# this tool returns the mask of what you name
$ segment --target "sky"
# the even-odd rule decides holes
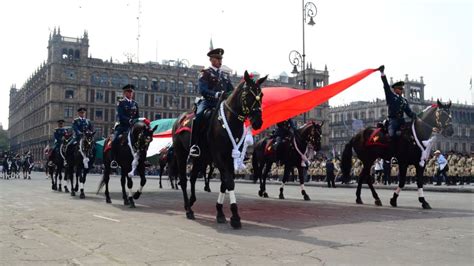
[[[138,62],[186,59],[193,65],[207,66],[209,62],[207,55],[211,38],[215,48],[225,48],[224,64],[240,74],[247,70],[275,77],[284,71],[290,75],[292,68],[288,56],[291,50],[302,52],[302,1],[292,0],[265,1],[251,0],[185,0],[177,1],[129,0],[14,0],[1,1],[0,32],[3,40],[0,50],[1,66],[0,91],[0,122],[4,128],[8,128],[9,89],[13,83],[19,89],[47,57],[47,48],[49,35],[55,27],[60,27],[62,36],[81,37],[86,29],[89,35],[89,52],[92,57],[107,60],[111,58],[117,62],[125,62],[128,55],[134,55]],[[368,68],[375,68],[384,63],[386,75],[402,81],[407,73],[410,79],[419,80],[422,75],[426,85],[425,98],[448,100],[465,104],[472,104],[472,91],[470,85],[473,69],[473,2],[469,0],[320,0],[312,1],[318,8],[314,26],[305,26],[306,61],[312,64],[313,68],[322,70],[327,64],[330,84]],[[330,106],[384,97],[379,73],[375,73],[330,100]]]

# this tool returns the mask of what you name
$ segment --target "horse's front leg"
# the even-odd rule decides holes
[[[144,162],[141,162],[139,166],[138,171],[140,178],[140,186],[138,190],[133,194],[133,198],[136,199],[137,199],[141,196],[143,188],[146,183],[145,169]]]
[[[161,162],[160,164],[160,168],[159,179],[159,187],[160,189],[164,188],[162,186],[162,176],[164,168],[164,167],[161,166]],[[168,175],[170,180],[171,180],[171,179],[170,175]],[[173,185],[172,183],[171,181],[171,185]]]
[[[208,192],[211,192],[210,185],[209,187],[210,181],[210,180],[212,176],[214,169],[214,167],[211,166],[209,167],[209,171],[206,176],[206,172],[204,172],[204,177],[205,185],[204,190]]]
[[[180,181],[179,182],[183,195],[184,204],[184,208],[186,212],[186,217],[191,220],[195,220],[194,212],[193,212],[189,203],[189,200],[187,192],[187,186],[186,165],[186,161],[184,160],[178,162],[178,173]]]
[[[80,194],[80,198],[83,199],[85,198],[84,188],[86,180],[86,176],[88,172],[88,169],[83,169],[80,173],[79,178]],[[76,178],[77,180],[77,177]]]
[[[284,194],[284,188],[285,184],[287,181],[289,176],[290,170],[290,168],[285,164],[284,168],[284,172],[280,189],[279,199],[285,199]]]
[[[123,168],[121,171],[121,182],[122,192],[122,196],[124,203],[124,205],[130,205],[130,202],[127,195],[125,188],[126,183],[126,179],[127,171],[126,172]]]
[[[190,185],[191,185],[190,189],[191,195],[189,199],[189,204],[191,208],[196,201],[195,186],[197,178],[202,169],[201,164],[196,164],[195,166],[194,164],[190,174]],[[204,168],[204,179],[206,174]]]
[[[310,198],[307,194],[305,190],[305,185],[304,187],[305,179],[305,173],[307,169],[307,168],[300,166],[298,166],[297,169],[298,169],[298,173],[301,190],[301,194],[303,195],[304,200],[309,201],[310,199]]]
[[[398,186],[397,188],[393,194],[393,196],[390,200],[390,202],[391,206],[396,207],[397,207],[397,199],[401,191],[405,185],[406,179],[406,174],[408,165],[404,165],[400,164],[399,167],[399,179]]]
[[[420,167],[417,163],[416,168],[416,175],[418,191],[419,202],[422,204],[423,209],[431,209],[431,208],[430,204],[426,201],[424,196],[423,189],[424,180],[423,179],[424,167]]]
[[[219,199],[220,199],[222,195],[222,191],[224,191],[224,197],[226,189],[229,193],[230,205],[230,207],[232,214],[230,221],[231,226],[235,229],[239,229],[242,227],[241,223],[241,219],[238,213],[238,207],[236,202],[236,198],[234,188],[235,190],[234,174],[233,172],[221,171],[220,170],[221,176],[221,182],[222,180],[220,195],[219,193],[218,203],[219,205]],[[232,165],[230,165],[229,169],[233,169]],[[218,216],[219,214],[219,209],[218,211]]]
[[[265,167],[263,172],[261,176],[260,177],[260,187],[259,196],[266,198],[268,198],[269,197],[266,191],[266,180],[268,179],[268,175],[271,170],[271,168],[273,163],[270,161],[269,161],[264,164]]]

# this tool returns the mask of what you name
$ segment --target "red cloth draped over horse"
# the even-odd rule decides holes
[[[358,82],[377,70],[378,69],[366,69],[348,78],[321,88],[314,90],[302,90],[283,87],[266,87],[262,89],[264,95],[262,105],[263,124],[261,129],[252,131],[253,135],[256,135],[273,125],[279,122],[309,111]],[[171,137],[171,128],[170,130],[153,135],[155,137]]]

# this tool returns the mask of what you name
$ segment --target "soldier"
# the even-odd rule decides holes
[[[195,118],[193,122],[191,136],[191,141],[190,156],[195,157],[199,157],[201,152],[199,146],[200,125],[204,115],[205,110],[216,107],[218,100],[223,93],[227,93],[233,90],[233,86],[230,81],[228,73],[221,71],[222,61],[224,50],[220,48],[209,51],[208,53],[209,59],[211,63],[210,67],[201,71],[201,75],[198,82],[199,93],[203,96],[203,100],[198,105]]]
[[[110,166],[112,168],[117,168],[116,156],[119,151],[119,140],[118,136],[123,133],[128,132],[134,121],[134,120],[139,118],[139,111],[138,104],[133,100],[133,96],[135,88],[134,85],[129,84],[122,87],[123,93],[123,97],[117,104],[117,114],[118,124],[115,128],[112,143],[112,147],[111,151],[112,159]]]
[[[458,172],[459,184],[460,185],[464,185],[465,182],[467,182],[466,179],[465,169],[466,159],[467,159],[466,156],[465,156],[461,154],[459,159],[458,160],[456,167]]]
[[[78,116],[73,122],[72,128],[73,128],[75,136],[75,142],[79,142],[84,133],[84,132],[89,131],[93,132],[93,126],[90,120],[85,117],[87,109],[83,107],[81,107],[77,110]]]
[[[274,130],[272,134],[272,138],[276,139],[273,145],[273,149],[276,151],[280,145],[283,140],[287,138],[291,138],[295,133],[296,132],[296,128],[295,124],[291,118],[290,119],[280,122],[276,124],[277,126]]]
[[[448,180],[446,173],[449,169],[448,162],[438,149],[434,154],[437,161],[437,175],[436,173],[437,178],[437,182],[436,186],[440,186],[443,178],[445,179],[446,185],[449,185]]]
[[[68,129],[64,128],[64,122],[66,122],[62,119],[61,119],[57,121],[58,128],[57,126],[54,131],[54,145],[53,152],[51,152],[48,158],[48,165],[51,166],[53,165],[52,158],[53,160],[53,154],[57,153],[59,152],[59,148],[61,144],[63,136],[64,136],[67,130]]]
[[[388,106],[388,118],[389,120],[388,131],[390,138],[390,146],[392,151],[396,151],[397,130],[398,132],[404,123],[405,123],[404,114],[405,113],[414,120],[416,119],[416,115],[410,108],[407,100],[402,96],[404,83],[405,82],[401,81],[397,82],[392,85],[393,91],[391,90],[386,77],[384,73],[384,66],[382,65],[377,69],[381,72],[381,76],[384,87],[386,99],[386,103]]]

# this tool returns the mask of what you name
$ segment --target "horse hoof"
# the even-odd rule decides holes
[[[71,190],[71,191],[70,195],[73,196],[75,196],[76,195],[74,190]]]
[[[209,186],[205,186],[204,189],[204,191],[208,192],[212,192],[211,191]]]
[[[305,191],[306,190],[302,190],[301,192],[305,201],[309,201],[310,199],[310,198]]]
[[[159,187],[161,190],[163,188],[161,184],[160,183]]]
[[[397,202],[395,198],[391,198],[390,201],[390,205],[393,207],[397,207]]]
[[[134,201],[132,197],[129,197],[129,204],[130,202],[129,208],[136,208]]]
[[[233,229],[241,229],[242,225],[241,224],[240,217],[237,216],[237,217],[232,216],[230,220],[230,223]]]
[[[57,190],[58,192],[62,192],[62,189],[61,185],[60,185]]]
[[[216,216],[216,222],[220,224],[228,223],[227,222],[226,217],[222,215],[223,216],[218,216],[220,215]]]
[[[85,195],[84,192],[81,192],[80,195],[80,199],[85,199]]]
[[[279,195],[279,199],[285,199],[284,195],[281,193]]]
[[[186,211],[186,215],[187,219],[192,220],[196,219],[195,218],[194,213],[192,210],[187,212]]]
[[[69,193],[70,192],[68,188],[66,187],[65,186],[64,191],[65,193]]]
[[[124,205],[127,205],[125,206],[130,205],[130,203],[128,199],[124,199]]]
[[[376,199],[375,201],[375,205],[378,206],[382,206],[382,203],[380,199]]]
[[[424,209],[432,209],[430,205],[426,202],[422,203],[423,210]]]
[[[106,203],[111,204],[112,202],[110,198],[106,198]]]
[[[74,188],[74,192],[75,190],[77,193],[78,189],[78,187],[77,184]]]
[[[57,187],[54,183],[52,186],[52,190],[55,190],[56,192],[57,188]]]
[[[263,196],[263,192],[264,191],[260,190],[259,189],[258,194],[261,198]]]
[[[263,196],[264,198],[268,198],[269,197],[267,193],[265,192],[264,191]]]
[[[141,197],[141,193],[142,192],[138,191],[134,193],[133,198],[134,199],[139,199],[140,195]]]
[[[193,195],[192,195],[189,200],[189,203],[192,208],[193,205],[196,201],[196,197]]]
[[[357,198],[356,201],[357,204],[363,204],[363,201],[359,198]]]

